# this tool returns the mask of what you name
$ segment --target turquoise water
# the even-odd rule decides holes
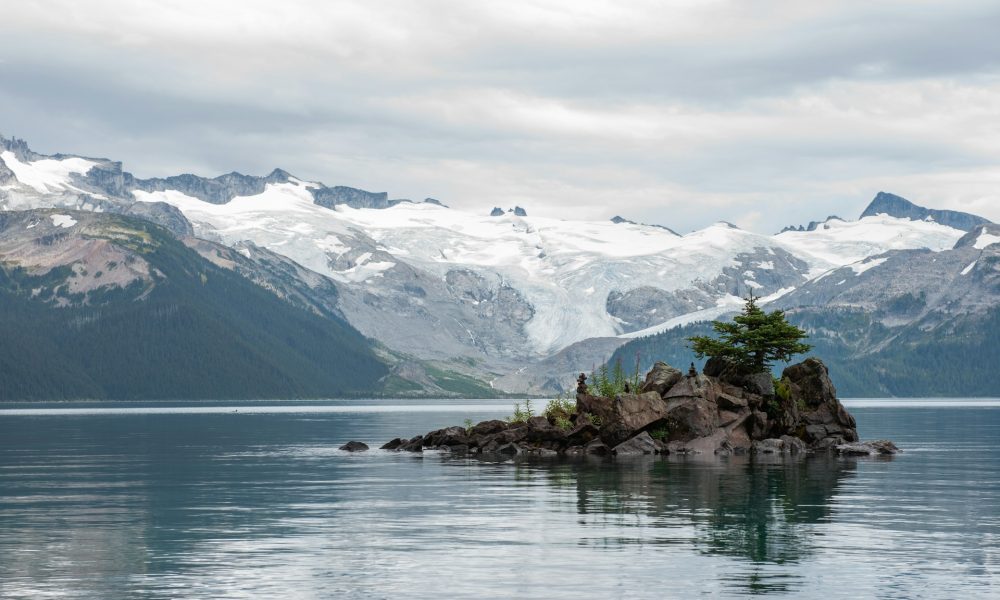
[[[849,401],[863,438],[893,438],[906,452],[892,459],[749,460],[745,458],[675,457],[606,461],[490,462],[431,453],[416,455],[376,451],[351,455],[336,449],[351,438],[375,444],[442,426],[510,414],[508,404],[472,403],[335,402],[299,404],[262,403],[216,406],[173,404],[140,407],[123,404],[4,405],[0,412],[0,598],[351,598],[430,597],[479,598],[664,598],[773,596],[839,598],[1000,598],[1000,401]]]

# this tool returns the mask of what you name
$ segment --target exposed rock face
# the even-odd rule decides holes
[[[494,207],[491,212],[490,215],[492,217],[502,216],[505,214],[502,208],[498,207]]]
[[[836,390],[829,377],[827,367],[817,358],[810,358],[803,362],[784,369],[782,380],[786,382],[789,388],[789,397],[787,402],[782,405],[783,426],[790,434],[793,427],[797,435],[812,445],[828,446],[858,441],[855,419],[846,410],[836,397]],[[798,419],[789,418],[797,413]]]
[[[162,202],[137,202],[124,211],[125,215],[135,216],[158,224],[180,238],[193,236],[193,227],[180,210],[173,206]]]
[[[851,455],[894,454],[898,449],[889,441],[858,443],[855,421],[839,401],[825,365],[816,357],[786,368],[778,392],[769,374],[737,377],[731,362],[715,360],[706,365],[706,374],[685,374],[665,363],[656,363],[646,377],[641,394],[622,394],[613,398],[589,395],[582,387],[577,395],[576,412],[570,418],[571,426],[567,427],[565,416],[531,417],[524,422],[486,421],[469,428],[448,427],[409,440],[395,439],[382,448],[418,451],[428,447],[455,453],[479,453],[518,456],[524,454],[539,456],[565,455],[624,456],[661,453],[737,454],[742,453],[793,455],[822,451]]]
[[[886,214],[893,217],[917,220],[931,219],[938,223],[958,229],[969,231],[978,226],[990,223],[987,219],[970,214],[956,211],[928,209],[915,205],[906,199],[896,195],[884,192],[879,192],[861,216],[862,218],[882,214]]]
[[[615,397],[610,404],[611,412],[610,417],[603,421],[600,432],[601,439],[605,441],[608,445],[615,446],[624,442],[649,426],[666,418],[668,414],[667,404],[657,392],[651,391],[640,395],[624,394]]]

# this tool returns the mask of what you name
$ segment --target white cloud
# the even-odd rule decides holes
[[[828,215],[854,216],[882,188],[933,206],[976,212],[1000,221],[1000,40],[993,29],[1000,9],[986,1],[801,2],[752,3],[720,0],[638,2],[529,0],[488,3],[400,0],[323,2],[243,0],[128,2],[51,0],[7,5],[0,31],[8,42],[0,52],[0,131],[25,137],[41,150],[110,156],[146,177],[186,170],[210,174],[236,169],[261,173],[278,165],[303,177],[385,191],[397,197],[435,196],[454,206],[477,210],[520,203],[536,214],[570,214],[597,218],[619,214],[685,230],[724,218],[763,231]]]

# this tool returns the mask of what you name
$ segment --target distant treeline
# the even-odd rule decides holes
[[[878,322],[867,312],[851,310],[797,310],[788,312],[788,320],[810,332],[807,342],[814,346],[809,354],[820,358],[829,366],[832,379],[842,397],[967,397],[1000,396],[1000,307],[978,316],[957,315],[929,331],[920,329],[920,323],[893,330]],[[656,360],[664,360],[681,369],[694,361],[700,369],[703,361],[697,361],[686,340],[694,335],[709,335],[713,332],[709,323],[698,323],[632,341],[618,349],[611,359],[612,365],[619,360],[630,368],[635,364],[637,353],[644,369]],[[785,365],[777,364],[775,370],[778,376]]]

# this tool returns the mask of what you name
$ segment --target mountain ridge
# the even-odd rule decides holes
[[[914,219],[898,211],[932,211],[881,192],[856,222],[833,218],[808,229],[796,228],[770,236],[743,230],[723,221],[681,236],[663,227],[635,224],[623,218],[600,221],[569,221],[494,210],[489,216],[450,209],[431,199],[421,203],[388,199],[388,194],[305,182],[279,169],[262,178],[232,173],[213,179],[185,175],[158,179],[145,190],[130,182],[120,164],[64,155],[62,161],[36,154],[20,141],[17,149],[28,163],[12,163],[23,176],[0,184],[0,208],[50,206],[132,214],[160,224],[181,238],[202,240],[191,245],[236,267],[242,275],[309,309],[339,317],[404,359],[401,376],[414,373],[410,359],[468,366],[466,374],[495,382],[504,392],[549,392],[555,379],[525,366],[546,364],[563,369],[568,359],[601,361],[619,343],[726,315],[751,291],[766,304],[825,290],[814,284],[829,276],[825,285],[868,272],[880,274],[886,252],[909,251],[945,252],[963,244],[978,246],[994,230],[959,229],[930,218]],[[937,210],[952,224],[990,222],[974,215]],[[321,188],[332,199],[325,203],[316,197]],[[242,265],[243,254],[253,259]]]

